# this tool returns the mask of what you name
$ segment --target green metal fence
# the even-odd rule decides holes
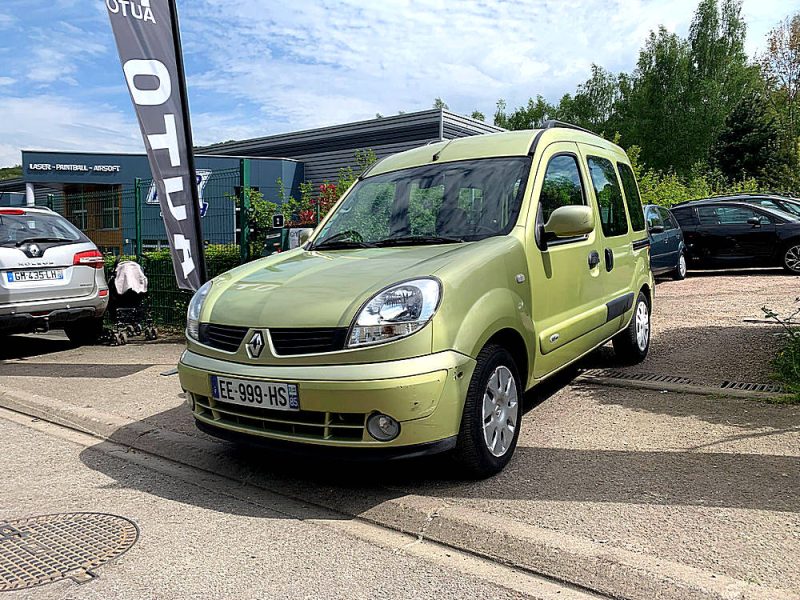
[[[128,186],[89,186],[74,188],[68,193],[50,195],[38,202],[61,214],[85,233],[106,256],[107,276],[119,257],[131,258],[139,262],[148,278],[148,305],[155,319],[160,325],[183,327],[191,292],[177,289],[166,233],[155,188],[151,180],[137,180]],[[210,172],[198,169],[198,186],[201,190],[201,221],[208,274],[210,278],[250,260],[249,233],[246,216],[249,203],[249,161],[244,159],[239,168]]]

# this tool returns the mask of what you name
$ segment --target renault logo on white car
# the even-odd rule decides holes
[[[246,345],[248,356],[252,359],[257,359],[260,355],[264,347],[264,339],[262,334],[260,331],[256,331],[252,336],[249,341]]]
[[[41,251],[39,246],[35,244],[32,244],[28,246],[28,250],[31,256],[35,258],[36,257],[40,256]]]

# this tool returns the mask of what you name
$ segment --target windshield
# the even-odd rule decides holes
[[[18,246],[30,242],[44,241],[49,242],[68,242],[72,243],[86,240],[81,232],[65,219],[55,214],[32,212],[25,212],[21,214],[11,214],[0,211],[0,246]]]
[[[507,234],[513,227],[518,216],[522,197],[530,168],[530,160],[527,156],[454,162],[428,165],[375,176],[359,181],[325,225],[313,244],[314,248],[341,246],[377,246],[442,243],[480,240],[488,237]]]

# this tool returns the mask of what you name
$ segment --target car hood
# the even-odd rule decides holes
[[[419,277],[430,276],[445,265],[456,260],[476,243],[387,248],[372,248],[330,251],[307,251],[299,249],[265,258],[239,267],[216,278],[200,320],[221,324],[252,327],[348,327],[360,307],[378,291],[397,282]]]

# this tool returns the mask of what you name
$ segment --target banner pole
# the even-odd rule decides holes
[[[171,14],[171,22],[175,47],[176,62],[180,92],[181,105],[183,113],[184,130],[187,149],[188,168],[190,176],[190,192],[192,201],[195,208],[192,212],[194,216],[194,224],[198,241],[197,246],[198,257],[197,262],[201,284],[208,280],[204,248],[204,241],[199,207],[200,203],[197,181],[193,142],[183,57],[176,0],[168,0]]]

